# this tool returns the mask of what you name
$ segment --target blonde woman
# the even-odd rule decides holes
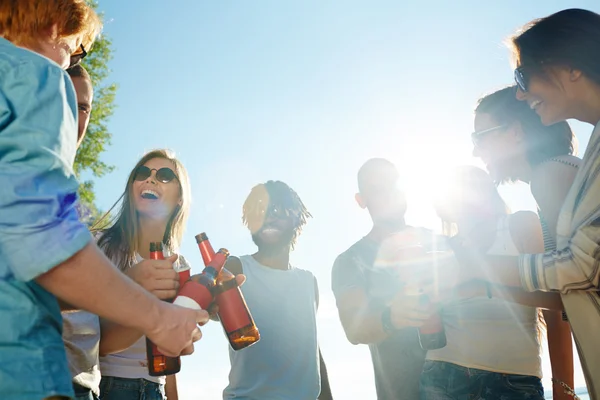
[[[77,110],[73,86],[64,69],[86,55],[101,27],[98,17],[84,0],[10,0],[0,2],[0,187],[0,319],[4,325],[0,332],[0,392],[5,400],[67,399],[74,395],[61,334],[62,321],[57,297],[65,302],[143,331],[168,355],[192,351],[192,340],[200,337],[196,322],[208,320],[205,312],[188,310],[162,302],[119,274],[93,243],[87,227],[79,222],[77,212],[77,183],[72,171],[77,139]]]
[[[167,150],[155,150],[147,153],[139,160],[129,175],[123,197],[122,206],[110,227],[97,234],[99,246],[110,260],[124,273],[161,299],[170,299],[175,297],[178,284],[178,276],[174,269],[190,269],[183,256],[175,256],[183,237],[191,200],[189,181],[185,167]],[[99,349],[102,378],[100,386],[100,399],[105,400],[162,400],[167,396],[169,400],[178,400],[175,376],[153,377],[148,375],[145,338],[140,331],[124,327],[106,320],[101,320],[101,337]],[[150,242],[163,242],[165,253],[172,254],[168,259],[174,263],[173,267],[167,263],[158,264],[153,260],[149,260]]]

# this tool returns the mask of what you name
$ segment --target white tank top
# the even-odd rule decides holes
[[[537,309],[494,298],[479,297],[449,302],[443,306],[442,316],[448,344],[443,349],[428,351],[427,360],[450,362],[464,367],[502,373],[542,377]],[[511,237],[508,225],[508,216],[499,220],[496,240],[488,252],[491,255],[518,255],[519,253]]]
[[[132,379],[144,379],[161,384],[166,384],[166,376],[154,377],[149,375],[147,365],[146,342],[145,335],[138,340],[131,347],[121,352],[100,357],[100,368],[102,376],[107,376]],[[180,255],[177,262],[174,265],[174,269],[179,272],[191,268],[186,260]],[[144,259],[137,253],[135,263],[141,262]],[[164,254],[165,257],[170,256],[168,251],[165,247]],[[115,259],[111,261],[117,262]]]

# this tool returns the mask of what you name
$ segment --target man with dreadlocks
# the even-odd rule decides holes
[[[269,181],[254,187],[243,205],[243,222],[247,226],[258,249],[256,253],[239,257],[230,257],[226,268],[237,275],[243,272],[246,276],[246,282],[241,289],[261,335],[261,340],[252,346],[237,352],[230,350],[231,368],[228,385],[223,394],[224,399],[300,399],[305,400],[332,399],[325,367],[317,341],[316,311],[319,299],[317,282],[312,272],[291,266],[289,258],[303,227],[311,216],[295,191],[282,181]]]

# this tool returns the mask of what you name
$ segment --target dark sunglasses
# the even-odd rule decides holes
[[[175,173],[172,169],[166,167],[158,169],[151,169],[148,167],[143,165],[138,167],[134,176],[134,180],[139,181],[143,181],[150,177],[153,171],[157,172],[155,175],[157,180],[162,183],[168,183],[175,179],[179,179]]]
[[[514,78],[517,85],[519,89],[523,92],[527,92],[528,90],[529,81],[529,77],[524,68],[525,67],[519,67],[515,69],[514,74]]]
[[[78,50],[70,56],[70,63],[69,68],[79,64],[87,55],[88,54],[83,45],[84,44],[81,44]]]
[[[274,206],[269,206],[266,210],[264,209],[259,211],[260,214],[269,216],[270,217],[282,220],[290,219],[297,219],[298,215],[292,211],[282,207]]]
[[[496,132],[500,130],[508,128],[508,125],[501,125],[499,126],[498,126],[487,129],[480,131],[473,132],[471,135],[471,138],[474,146],[477,147],[479,146],[482,138],[486,135],[490,133]]]

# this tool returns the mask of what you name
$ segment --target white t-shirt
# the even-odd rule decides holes
[[[134,379],[144,379],[161,384],[165,384],[166,380],[166,376],[157,377],[153,377],[148,374],[145,336],[143,336],[126,350],[105,356],[100,357],[100,368],[103,376],[107,376]],[[190,269],[190,265],[184,257],[179,255],[178,261],[174,264],[174,268],[177,272]],[[135,254],[135,264],[140,263],[143,259],[139,254]],[[165,249],[164,254],[166,258],[169,254]]]
[[[479,297],[449,302],[443,306],[442,316],[448,344],[442,349],[428,351],[427,360],[442,361],[466,367],[501,373],[542,377],[537,309],[495,298]],[[519,253],[511,237],[508,224],[508,217],[499,220],[496,239],[487,254],[494,255],[518,255]]]

